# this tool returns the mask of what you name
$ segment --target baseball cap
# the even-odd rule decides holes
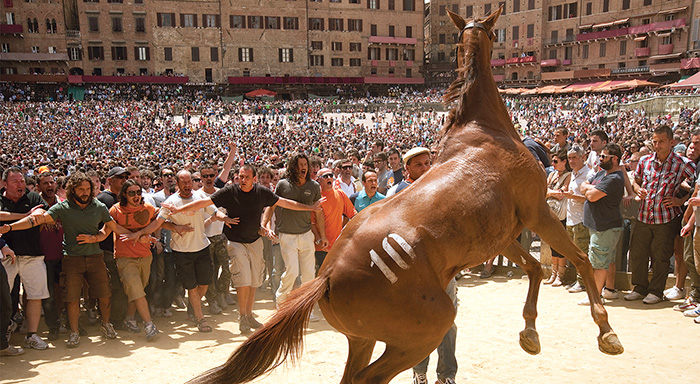
[[[107,177],[109,178],[125,174],[128,176],[129,175],[129,171],[128,173],[125,168],[121,167],[112,167],[108,172]]]

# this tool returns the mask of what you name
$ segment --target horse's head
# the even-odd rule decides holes
[[[489,50],[490,51],[492,43],[495,37],[495,33],[493,32],[493,28],[496,22],[503,10],[503,5],[484,19],[479,19],[475,18],[468,22],[459,15],[447,9],[447,11],[450,18],[456,27],[460,31],[458,40],[457,55],[459,67],[460,67],[464,64],[461,62],[464,58],[463,50],[460,55],[460,45],[464,46],[467,39],[471,38],[473,34],[482,34],[487,38]],[[473,30],[472,34],[464,33],[470,30]]]

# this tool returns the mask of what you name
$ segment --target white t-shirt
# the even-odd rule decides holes
[[[573,226],[583,222],[584,203],[575,200],[570,198],[567,204],[567,215],[566,226]],[[575,194],[582,195],[580,187],[583,182],[588,180],[592,173],[593,172],[585,164],[578,172],[574,171],[571,172],[571,178],[567,189]]]
[[[190,225],[194,230],[180,235],[173,231],[172,234],[171,247],[174,251],[183,252],[197,252],[207,247],[210,243],[204,231],[204,221],[216,211],[212,205],[194,212],[183,212],[172,215],[168,209],[161,208],[158,217],[165,220],[169,220],[178,225]],[[179,192],[171,195],[164,201],[178,207],[203,198],[202,194],[194,192],[190,198],[182,198]]]
[[[205,233],[207,237],[217,236],[223,233],[224,221],[215,220],[210,222],[205,227]],[[197,193],[201,194],[205,198],[209,198],[212,194],[207,193],[202,188],[192,193],[198,194]],[[213,208],[216,209],[215,205],[212,205]],[[216,187],[215,190],[219,190]]]
[[[593,151],[592,150],[589,154],[588,159],[587,157],[586,165],[589,169],[595,173],[596,173],[601,170],[600,169],[599,164],[600,166],[600,156],[597,152]]]

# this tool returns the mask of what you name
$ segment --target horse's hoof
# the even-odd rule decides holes
[[[531,328],[529,328],[520,332],[520,336],[519,341],[520,345],[524,351],[530,354],[535,355],[540,353],[541,349],[539,340],[539,336],[536,330]]]
[[[612,331],[608,332],[598,337],[599,350],[604,353],[611,355],[617,355],[623,353],[624,349],[617,335]]]

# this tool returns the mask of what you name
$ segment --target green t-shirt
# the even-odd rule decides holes
[[[93,199],[91,203],[84,209],[80,208],[77,204],[69,200],[53,205],[47,212],[54,220],[61,220],[64,232],[64,237],[63,246],[65,255],[74,256],[82,256],[98,254],[102,252],[98,243],[86,244],[78,244],[76,237],[80,234],[96,235],[99,231],[101,223],[106,223],[112,220],[107,207],[97,199]]]
[[[285,179],[281,179],[276,186],[275,194],[281,197],[299,202],[308,205],[312,205],[321,198],[321,193],[319,184],[312,180],[299,187]],[[278,207],[276,210],[276,228],[278,232],[289,234],[302,234],[308,232],[311,228],[311,211],[297,211]]]

